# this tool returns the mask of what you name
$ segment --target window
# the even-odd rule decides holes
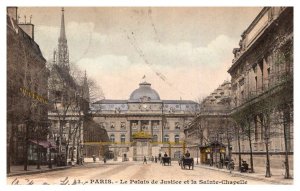
[[[148,130],[148,128],[149,122],[147,121],[143,121],[141,122],[142,130]]]
[[[255,141],[258,141],[258,123],[257,116],[255,116],[254,119],[254,135]]]
[[[126,127],[125,122],[121,122],[121,129],[126,129]]]
[[[258,87],[257,80],[257,75],[255,78],[255,91],[257,92]]]
[[[165,143],[169,142],[169,135],[165,135],[164,138],[164,142],[167,142]]]
[[[124,144],[126,139],[126,137],[123,133],[121,136],[121,143]]]
[[[152,124],[153,128],[154,129],[158,129],[159,123],[160,122],[153,122],[153,126]]]
[[[253,68],[254,73],[257,73],[257,66],[256,64]]]
[[[158,136],[157,135],[153,135],[153,141],[154,143],[158,142]]]
[[[110,142],[114,143],[115,141],[115,136],[116,135],[112,134],[110,136]]]
[[[133,122],[132,125],[132,129],[137,129],[137,125],[138,126],[136,122]]]
[[[179,142],[179,137],[180,139],[179,135],[175,135],[174,138],[176,144],[180,143]]]
[[[174,107],[170,107],[169,111],[170,113],[174,113],[175,112],[175,108]]]
[[[169,122],[165,122],[164,125],[165,123],[164,128],[165,129],[169,129]]]
[[[269,87],[269,81],[271,77],[270,74],[270,68],[268,68],[267,71],[267,79],[268,77],[267,82],[267,87]]]
[[[180,129],[180,127],[179,122],[175,122],[175,129]]]

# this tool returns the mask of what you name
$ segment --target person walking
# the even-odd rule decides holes
[[[145,155],[144,157],[143,164],[145,164],[146,163],[147,165],[147,160]]]

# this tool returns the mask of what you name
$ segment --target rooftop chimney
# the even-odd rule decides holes
[[[17,7],[7,7],[7,15],[16,21],[17,21]]]
[[[25,23],[27,24],[19,24],[19,27],[27,34],[34,40],[34,25],[30,23]]]

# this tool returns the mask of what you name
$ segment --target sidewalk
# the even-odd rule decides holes
[[[282,169],[272,169],[271,167],[271,172],[272,176],[270,178],[266,178],[265,175],[265,168],[261,167],[254,167],[255,173],[240,173],[237,169],[231,172],[232,175],[234,176],[238,176],[247,178],[251,179],[256,180],[267,182],[271,184],[277,184],[288,185],[292,185],[293,183],[293,179],[284,179],[284,170]],[[225,169],[225,167],[222,169],[205,165],[196,165],[195,167],[203,168],[213,170],[219,171],[230,174],[229,170]],[[293,170],[290,170],[290,173],[293,178]]]
[[[12,165],[10,171],[11,171],[8,175],[7,173],[7,177],[15,176],[24,175],[34,174],[47,172],[61,170],[77,167],[81,167],[89,165],[96,165],[105,163],[103,161],[99,161],[99,158],[96,159],[96,163],[95,161],[94,163],[92,158],[85,158],[84,160],[84,164],[82,165],[78,165],[76,164],[72,166],[71,165],[65,166],[57,166],[53,164],[52,167],[52,169],[48,168],[48,165],[40,165],[41,169],[37,169],[37,165],[28,165],[28,170],[26,171],[24,171],[24,165]],[[108,160],[107,163],[117,163],[121,161],[117,160],[119,161]]]
[[[26,171],[24,171],[24,166],[22,165],[12,165],[10,171],[11,171],[8,175],[7,173],[7,177],[22,175],[34,174],[47,172],[59,170],[68,169],[72,167],[70,166],[61,166],[59,167],[54,165],[53,164],[52,169],[48,168],[48,165],[43,165],[39,166],[42,168],[38,169],[37,170],[37,165],[28,165],[28,170]]]

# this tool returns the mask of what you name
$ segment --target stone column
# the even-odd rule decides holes
[[[149,124],[150,130],[151,134],[150,132],[151,136],[153,136],[153,131],[152,122],[153,121],[149,120]]]
[[[162,120],[159,121],[161,128],[161,141],[159,142],[163,142],[164,138],[163,140],[164,135],[163,122]]]
[[[141,120],[138,121],[138,126],[140,132],[142,129],[141,124]]]
[[[132,124],[130,120],[129,119],[126,125],[126,128],[128,124],[129,130],[129,141],[132,142]]]

